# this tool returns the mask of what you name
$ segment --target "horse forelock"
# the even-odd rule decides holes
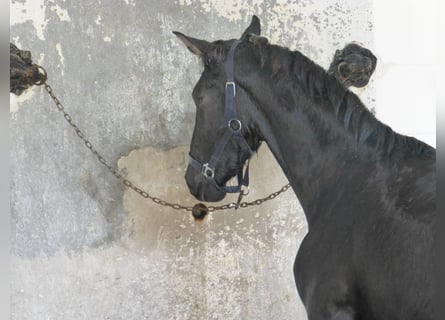
[[[226,59],[227,59],[227,55],[231,45],[234,40],[222,41],[224,40],[218,40],[213,42],[212,42],[207,53],[206,52],[206,57],[211,59],[212,63],[216,63],[220,64],[225,63]]]
[[[265,43],[266,48],[260,48],[260,54],[263,55],[261,60],[266,62],[263,68],[267,68],[278,93],[293,91],[296,85],[300,88],[299,93],[304,92],[313,104],[305,108],[310,112],[323,114],[324,119],[333,122],[335,126],[339,125],[351,135],[357,146],[365,145],[373,148],[381,157],[390,157],[394,155],[411,155],[426,158],[435,158],[435,149],[425,143],[414,138],[396,133],[388,126],[379,121],[366,107],[359,98],[332,75],[298,51],[291,51],[286,48]],[[286,108],[295,108],[298,106],[287,105]],[[328,128],[318,128],[323,131]]]

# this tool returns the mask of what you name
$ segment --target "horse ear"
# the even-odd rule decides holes
[[[242,38],[248,34],[251,34],[260,35],[261,31],[261,26],[259,18],[255,15],[253,15],[251,23],[244,32],[241,37]]]
[[[179,32],[175,31],[172,32],[186,45],[186,46],[191,52],[199,56],[201,56],[206,53],[210,44],[210,43],[204,40],[197,39],[190,37],[187,36]]]

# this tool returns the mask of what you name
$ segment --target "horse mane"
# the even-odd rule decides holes
[[[357,146],[365,145],[373,148],[382,157],[391,157],[396,155],[404,157],[412,157],[434,159],[436,152],[434,148],[416,138],[396,133],[389,126],[382,123],[370,112],[356,95],[345,87],[332,75],[298,51],[292,51],[283,47],[267,44],[268,49],[261,52],[268,52],[268,62],[272,63],[273,77],[277,79],[295,79],[296,84],[302,89],[315,104],[328,109],[321,112],[324,114],[328,113],[351,134]],[[296,85],[287,81],[287,87],[283,81],[279,81],[279,86],[285,86],[284,90],[289,90],[289,85]]]

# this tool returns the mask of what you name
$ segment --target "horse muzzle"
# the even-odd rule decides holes
[[[215,202],[220,201],[226,196],[226,192],[219,186],[217,184],[214,179],[208,178],[200,172],[191,166],[188,166],[185,176],[185,179],[190,192],[194,197],[200,201],[211,202]]]

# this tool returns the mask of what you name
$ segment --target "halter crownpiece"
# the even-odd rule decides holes
[[[241,165],[237,172],[238,186],[219,186],[215,180],[215,169],[217,164],[220,160],[225,147],[232,138],[236,139],[237,143],[243,150],[247,150],[249,154],[248,159],[252,156],[254,152],[248,144],[241,132],[242,128],[242,122],[238,119],[235,99],[236,93],[236,85],[234,77],[234,54],[237,47],[241,41],[237,39],[232,45],[229,51],[225,67],[226,73],[225,96],[225,106],[223,124],[226,130],[222,138],[216,144],[213,153],[208,162],[202,164],[190,154],[190,165],[198,171],[214,184],[216,188],[226,193],[239,193],[244,194],[242,191],[242,186],[248,187],[249,183],[249,167],[248,163],[244,172],[244,165]]]

